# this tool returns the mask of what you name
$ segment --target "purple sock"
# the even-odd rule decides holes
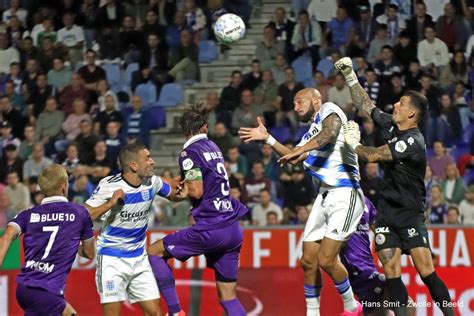
[[[226,301],[220,301],[220,303],[226,312],[227,316],[243,316],[247,315],[243,307],[240,302],[237,298],[234,299]]]
[[[149,260],[162,297],[163,297],[167,305],[169,314],[178,313],[181,309],[175,286],[175,280],[171,268],[165,259],[161,258],[163,257],[149,255]]]

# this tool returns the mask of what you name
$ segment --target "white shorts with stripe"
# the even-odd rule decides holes
[[[364,196],[362,190],[348,187],[334,188],[329,189],[322,187],[314,203],[304,230],[303,241],[308,242],[321,240],[325,237],[335,240],[342,241],[348,240],[357,227],[364,211]]]
[[[96,284],[100,298],[101,304],[124,301],[128,299],[131,304],[138,302],[157,299],[160,297],[158,287],[147,256],[146,251],[143,255],[131,258],[123,258],[98,254],[97,257]]]

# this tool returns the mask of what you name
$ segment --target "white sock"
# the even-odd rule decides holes
[[[320,316],[320,297],[316,297],[318,298],[306,298],[306,316]]]
[[[355,301],[353,292],[348,279],[345,279],[344,281],[338,284],[336,284],[336,287],[343,300],[344,306],[344,310],[349,311],[355,311],[357,307],[356,301]]]

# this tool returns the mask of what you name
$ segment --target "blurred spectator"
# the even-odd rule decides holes
[[[174,78],[176,82],[180,83],[186,80],[190,80],[199,81],[199,68],[198,61],[199,49],[197,45],[193,42],[190,31],[185,29],[181,31],[181,41],[180,45],[171,52],[170,64],[171,68],[168,73],[170,75]]]
[[[146,38],[147,40],[147,44],[146,49],[142,50],[140,60],[140,68],[145,69],[150,68],[154,75],[162,74],[167,71],[168,67],[168,51],[164,43],[162,43],[161,39],[157,33],[149,33]]]
[[[331,86],[327,81],[324,76],[324,74],[320,71],[315,71],[313,74],[313,79],[315,83],[315,87],[320,93],[322,102],[324,103],[328,101],[328,92],[331,87]]]
[[[338,8],[337,1],[313,0],[311,0],[308,6],[307,5],[307,10],[310,16],[310,18],[314,19],[318,22],[323,22],[320,24],[326,25],[326,23],[331,21],[331,19],[335,17]],[[298,13],[298,11],[294,13]]]
[[[431,197],[432,187],[438,183],[434,178],[432,170],[430,166],[428,165],[427,164],[426,169],[424,180],[426,195],[425,201],[425,205],[426,207],[431,199]]]
[[[386,112],[391,113],[393,112],[393,107],[401,98],[404,95],[405,91],[402,80],[402,74],[396,72],[392,74],[389,85],[382,86],[376,103],[379,108]]]
[[[232,114],[239,105],[240,96],[242,91],[242,72],[239,70],[234,70],[231,75],[231,80],[228,86],[224,87],[221,93],[220,98],[219,105],[216,110],[217,114],[217,120],[224,122],[227,127],[230,127],[232,118]]]
[[[314,199],[313,194],[313,190],[312,185],[309,181],[305,176],[304,171],[299,165],[293,167],[293,171],[291,175],[291,181],[287,183],[284,187],[285,196],[284,197],[284,206],[292,210],[295,210],[295,207],[299,205],[307,205],[311,203]]]
[[[428,205],[427,212],[427,216],[430,224],[444,224],[446,220],[447,214],[447,204],[445,203],[441,189],[438,185],[433,185],[431,193],[431,199]]]
[[[277,54],[275,58],[275,66],[271,68],[274,80],[277,85],[283,84],[285,81],[285,70],[289,67],[287,63],[283,54]]]
[[[21,143],[19,139],[12,135],[12,128],[11,124],[7,121],[3,121],[0,125],[1,130],[0,131],[0,156],[3,156],[4,151],[7,146],[9,145],[13,145],[17,148],[19,147]]]
[[[262,81],[257,87],[254,91],[255,103],[259,105],[265,117],[268,126],[273,127],[275,123],[275,114],[279,107],[279,102],[277,101],[278,95],[278,86],[275,84],[271,70],[267,69],[262,72]]]
[[[238,181],[242,181],[249,176],[249,167],[247,157],[241,155],[238,147],[235,145],[228,148],[226,152],[226,160],[229,164],[230,172]]]
[[[241,17],[246,25],[247,27],[251,14],[252,10],[252,6],[250,1],[246,0],[243,0],[239,1],[224,1],[224,8],[228,11],[226,12],[231,12]]]
[[[377,206],[379,198],[379,192],[383,185],[384,181],[380,175],[379,171],[379,167],[378,163],[372,163],[368,162],[365,167],[365,172],[361,178],[360,184],[365,196],[366,196]]]
[[[62,125],[64,121],[64,112],[57,110],[57,103],[55,97],[51,97],[47,99],[46,104],[44,111],[40,114],[36,123],[36,141],[41,141],[45,146],[46,155],[48,156],[55,152],[54,147],[54,143],[58,138],[62,136]]]
[[[38,53],[39,54],[37,47],[34,46],[32,38],[30,36],[26,36],[22,41],[20,46],[18,50],[20,55],[20,65],[22,69],[24,68],[26,64],[26,60],[30,59],[31,58],[39,59]]]
[[[141,26],[141,31],[145,39],[146,38],[151,34],[155,34],[160,39],[164,38],[165,30],[165,29],[159,22],[159,20],[158,16],[155,11],[149,9],[146,13],[146,18],[142,27]]]
[[[243,199],[248,206],[252,208],[260,202],[260,192],[263,188],[270,192],[272,188],[271,180],[265,176],[264,171],[263,163],[260,161],[255,161],[252,163],[251,174],[249,177],[245,179],[243,189]]]
[[[440,88],[452,90],[454,86],[453,83],[461,81],[465,84],[467,84],[468,78],[468,69],[464,54],[462,51],[456,51],[453,57],[450,61],[448,65],[442,68],[439,80]]]
[[[273,183],[277,183],[279,179],[280,175],[280,168],[277,162],[277,157],[276,157],[272,148],[270,145],[263,143],[261,149],[261,160],[263,164],[264,168],[265,176],[269,178]]]
[[[350,44],[354,35],[354,24],[351,18],[348,17],[345,7],[339,6],[336,12],[336,16],[326,25],[326,37],[328,37],[329,33],[331,37],[330,46],[343,52],[344,52],[346,47]]]
[[[277,126],[280,126],[287,122],[284,120],[288,120],[291,125],[295,130],[298,124],[298,120],[294,111],[293,112],[294,105],[293,107],[294,98],[297,92],[305,88],[302,83],[296,82],[295,78],[295,74],[293,68],[289,67],[285,71],[285,83],[281,84],[278,88],[278,97],[276,101],[278,105],[277,120]]]
[[[30,158],[31,155],[33,151],[33,146],[35,143],[35,128],[33,124],[26,124],[24,128],[24,138],[19,148],[19,155],[22,160],[26,160],[26,159]]]
[[[106,154],[107,146],[105,140],[100,140],[95,143],[94,149],[94,156],[92,160],[85,166],[81,166],[86,174],[90,176],[90,180],[92,184],[97,185],[101,179],[109,175],[113,170],[117,169],[116,161],[109,159]]]
[[[42,169],[47,166],[53,163],[49,158],[44,157],[44,146],[40,143],[36,143],[33,147],[33,151],[31,157],[24,163],[23,168],[23,179],[25,183],[28,183],[29,179],[34,176],[38,176]]]
[[[125,8],[122,2],[115,0],[107,0],[104,5],[99,8],[99,14],[98,18],[99,22],[103,28],[117,29],[121,22],[125,13]]]
[[[343,76],[339,72],[334,78],[334,86],[329,89],[328,94],[328,101],[334,103],[340,107],[344,111],[348,117],[352,117],[352,99],[349,88],[346,84]]]
[[[266,213],[266,226],[273,226],[280,225],[280,220],[278,220],[278,215],[277,213],[273,211],[270,211]]]
[[[67,52],[70,61],[73,68],[75,67],[78,62],[82,61],[83,57],[84,36],[84,32],[83,28],[73,23],[75,15],[71,12],[67,12],[63,14],[63,21],[64,27],[60,29],[57,34],[57,41],[56,45],[60,46],[63,50]]]
[[[462,177],[460,177],[459,171],[455,164],[448,164],[445,170],[445,177],[441,180],[440,187],[442,191],[445,201],[449,204],[459,204],[462,200],[464,198],[465,188],[464,182]]]
[[[238,141],[231,135],[225,125],[221,122],[217,122],[214,126],[214,135],[210,137],[211,140],[216,143],[221,150],[222,153],[227,153],[229,149],[237,145]]]
[[[102,67],[96,65],[97,54],[93,49],[88,49],[85,54],[86,61],[86,65],[82,66],[77,72],[80,76],[85,84],[85,88],[93,91],[97,91],[97,83],[102,79],[106,79],[106,73]]]
[[[117,161],[121,149],[126,145],[126,141],[119,135],[120,123],[115,121],[109,121],[107,124],[105,140],[107,147],[106,153],[107,157],[112,161]]]
[[[370,43],[369,49],[367,54],[366,59],[369,63],[373,64],[382,57],[380,54],[383,47],[390,46],[394,46],[394,41],[388,37],[387,26],[385,25],[380,25],[377,30],[374,39]]]
[[[20,47],[22,38],[24,34],[28,34],[28,31],[22,26],[21,22],[18,18],[17,16],[12,16],[10,19],[9,24],[6,29],[6,32],[11,42],[11,46],[17,48],[17,49]]]
[[[171,24],[167,26],[166,31],[166,42],[171,50],[172,50],[178,47],[180,43],[180,35],[181,31],[187,28],[185,16],[183,11],[178,10],[174,15],[174,23]]]
[[[18,213],[26,209],[30,206],[30,195],[27,186],[19,181],[19,177],[16,171],[10,171],[7,175],[7,186],[4,191],[10,201],[10,208],[14,210],[17,214]]]
[[[429,108],[425,120],[426,124],[428,124],[425,129],[425,137],[427,145],[431,146],[436,139],[436,124],[439,124],[441,110],[439,102],[441,93],[438,88],[432,85],[432,79],[430,75],[426,74],[422,74],[420,80],[421,87],[420,92],[426,96],[428,100]]]
[[[276,32],[275,28],[269,25],[266,25],[263,30],[263,36],[262,40],[258,42],[255,50],[255,54],[256,58],[260,61],[262,69],[269,69],[274,66],[274,60],[277,54],[285,54],[285,42],[276,39]]]
[[[36,58],[40,66],[43,71],[47,72],[53,68],[54,57],[59,57],[64,58],[64,54],[59,47],[54,46],[53,40],[49,37],[45,37],[36,56],[31,56],[30,59]],[[27,61],[26,64],[27,66]]]
[[[271,200],[271,196],[270,191],[264,188],[260,190],[260,199],[259,197],[260,202],[253,207],[252,212],[253,225],[261,226],[265,225],[267,216],[269,212],[274,212],[277,216],[277,221],[279,225],[283,219],[283,213],[280,206],[275,203]]]
[[[399,14],[399,9],[396,4],[390,3],[385,10],[385,14],[381,15],[376,18],[377,23],[387,25],[388,37],[394,40],[396,40],[400,32],[406,28],[405,20]]]
[[[78,15],[80,22],[79,24],[83,26],[84,31],[85,49],[91,49],[96,38],[97,25],[99,22],[98,17],[99,9],[96,5],[95,0],[84,0],[79,10],[79,14]]]
[[[207,92],[206,98],[206,102],[205,106],[207,111],[208,111],[208,134],[212,136],[213,134],[214,136],[214,127],[217,122],[217,118],[216,111],[219,105],[219,94],[215,91],[211,90]]]
[[[143,144],[148,147],[150,146],[150,120],[149,111],[145,108],[143,108],[140,96],[134,94],[131,98],[132,112],[124,118],[124,127],[123,129],[126,134],[127,139],[135,138],[136,139]]]
[[[462,219],[462,223],[465,225],[474,225],[474,185],[469,185],[465,193],[464,198],[460,203],[459,206],[459,211]]]
[[[4,154],[0,162],[0,182],[4,184],[8,173],[14,170],[21,179],[23,178],[23,160],[18,157],[18,147],[13,144],[8,144],[10,145],[5,146],[3,152],[4,150]]]
[[[393,48],[393,53],[395,57],[398,61],[404,70],[408,69],[411,61],[417,59],[417,43],[411,39],[406,31],[402,31],[399,36],[399,41]]]
[[[67,146],[66,153],[66,157],[62,164],[65,168],[68,174],[71,175],[76,167],[80,164],[79,158],[79,154],[77,145],[74,143],[72,143]]]
[[[374,101],[378,100],[377,99],[379,94],[380,85],[378,81],[377,80],[377,76],[375,72],[372,68],[369,68],[365,70],[365,82],[363,83],[363,87],[364,89],[370,97],[374,104],[378,106],[380,105]]]
[[[151,83],[155,85],[156,87],[157,94],[158,96],[161,89],[162,84],[158,78],[157,73],[154,71],[147,65],[140,65],[138,70],[133,72],[132,75],[131,82],[130,86],[132,91],[134,92],[136,88],[139,84]]]
[[[138,63],[140,59],[140,55],[143,48],[145,46],[144,41],[144,36],[143,32],[137,29],[136,26],[135,20],[132,16],[128,15],[123,18],[122,27],[119,32],[120,48],[120,56],[123,61],[128,65],[134,63]]]
[[[75,140],[80,133],[80,122],[83,120],[87,120],[91,121],[91,117],[87,112],[87,106],[84,101],[80,99],[76,99],[73,104],[74,112],[68,115],[66,119],[62,124],[62,128],[65,135],[65,139],[58,140],[55,145],[56,149],[60,152],[64,151],[66,145]]]
[[[432,170],[434,179],[437,181],[441,180],[444,175],[446,168],[449,164],[453,164],[455,163],[453,159],[447,152],[442,142],[440,141],[436,141],[433,146],[434,152],[434,156],[428,158],[428,164]]]
[[[19,111],[23,111],[25,107],[25,103],[23,97],[23,92],[17,93],[15,90],[15,85],[13,81],[6,81],[4,85],[4,95],[9,97],[13,107],[19,110]],[[25,84],[22,88],[26,88]]]
[[[379,83],[383,86],[391,83],[390,82],[391,76],[395,73],[401,72],[401,67],[397,60],[394,59],[393,52],[393,48],[388,45],[382,47],[381,52],[381,59],[375,62],[374,67],[375,73],[377,74]]]
[[[277,7],[274,12],[273,21],[269,22],[269,25],[275,29],[276,33],[276,38],[277,40],[285,42],[286,48],[285,55],[289,57],[291,56],[293,50],[292,43],[292,39],[295,28],[295,23],[287,18],[286,14],[286,10],[282,7]],[[276,59],[275,62],[276,65]]]
[[[13,16],[16,16],[21,22],[24,26],[26,26],[28,11],[22,8],[21,5],[21,1],[19,0],[10,0],[10,6],[7,10],[3,11],[2,18],[3,22],[7,24],[9,24],[10,21]]]
[[[89,98],[89,93],[85,86],[81,76],[78,74],[72,74],[71,84],[64,88],[59,96],[59,101],[62,110],[65,114],[69,114],[73,112],[73,102],[77,99],[81,99],[88,102]]]
[[[457,141],[461,139],[463,133],[460,113],[458,108],[454,105],[451,98],[449,94],[446,93],[441,96],[441,109],[440,124],[436,126],[436,131],[437,139],[443,141],[446,146],[452,147],[455,143]]]
[[[51,43],[55,44],[57,40],[57,32],[55,31],[55,27],[53,19],[50,17],[45,17],[42,24],[43,28],[43,30],[38,32],[36,38],[36,40],[34,40],[35,45],[39,47],[43,47],[43,43],[46,38],[50,39]]]
[[[422,1],[415,3],[415,15],[407,22],[406,33],[410,38],[412,42],[416,45],[424,39],[424,34],[426,26],[434,24],[431,16],[427,12],[426,4]]]
[[[105,110],[105,99],[106,95],[111,95],[114,97],[115,109],[119,111],[119,107],[117,95],[112,91],[109,88],[109,86],[107,80],[103,79],[104,80],[99,80],[97,86],[97,99],[98,111],[102,111]]]
[[[231,128],[235,131],[242,127],[254,127],[256,123],[256,118],[262,114],[261,108],[254,103],[254,97],[252,91],[249,89],[242,90],[240,99],[241,101],[240,106],[234,111],[232,119]]]
[[[88,120],[83,120],[79,123],[80,133],[74,141],[78,145],[79,151],[79,155],[80,161],[87,164],[93,160],[94,152],[94,148],[96,143],[99,139],[93,132],[92,123]]]
[[[55,57],[53,63],[53,68],[49,71],[47,76],[48,80],[48,84],[52,86],[55,89],[56,93],[60,93],[63,89],[71,83],[72,76],[73,72],[69,69],[64,66],[64,60],[60,57]]]
[[[446,224],[451,225],[460,225],[461,223],[460,214],[459,210],[457,206],[451,205],[453,206],[449,206],[447,212],[447,217]]]
[[[104,110],[98,113],[95,119],[94,128],[96,135],[105,135],[108,122],[113,121],[119,122],[120,124],[123,122],[122,113],[117,110],[117,104],[116,106],[117,100],[111,95],[106,95],[104,99],[105,106]]]
[[[54,91],[53,86],[48,84],[48,78],[46,74],[38,74],[36,78],[36,84],[31,91],[30,94],[29,100],[27,100],[28,104],[29,104],[28,109],[29,114],[34,116],[36,118],[44,111],[45,105],[48,99],[54,96]]]
[[[208,36],[206,27],[207,21],[206,17],[202,10],[196,6],[195,0],[184,0],[184,10],[188,29],[192,31],[193,38],[195,43],[197,43],[201,40],[206,40]]]
[[[17,109],[13,108],[12,104],[8,96],[2,96],[0,99],[0,116],[2,119],[2,121],[7,121],[10,125],[12,129],[13,136],[17,138],[21,138],[22,136],[24,122],[23,118],[21,114]]]
[[[87,189],[89,182],[88,177],[84,174],[79,176],[74,180],[73,184],[69,186],[68,197],[69,201],[75,203],[82,205],[90,197],[90,193]]]
[[[449,62],[449,53],[447,45],[443,41],[436,37],[436,33],[432,25],[425,27],[425,39],[418,43],[417,55],[421,66],[431,73],[432,75],[437,76],[439,71],[439,67],[446,66]]]
[[[436,32],[438,35],[440,40],[444,42],[447,46],[450,51],[459,50],[464,48],[467,41],[470,35],[471,31],[470,29],[467,29],[462,15],[456,15],[455,8],[452,3],[447,3],[444,8],[444,15],[439,17],[436,23]]]
[[[306,206],[303,206],[299,205],[301,206],[296,206],[296,217],[292,218],[289,224],[292,225],[305,225],[309,217],[309,212]]]
[[[252,60],[250,65],[251,69],[251,71],[243,76],[242,83],[242,85],[246,88],[250,88],[253,92],[262,80],[262,73],[260,65],[260,61],[257,59],[253,59],[255,60]]]
[[[405,70],[404,77],[405,88],[409,90],[420,90],[421,87],[420,82],[421,77],[422,73],[420,64],[418,60],[412,60],[409,64],[409,68]]]
[[[303,10],[298,13],[298,23],[296,24],[291,42],[294,48],[295,52],[295,57],[298,57],[307,54],[311,57],[313,69],[315,69],[320,59],[319,49],[320,49],[322,42],[322,31],[320,26],[318,22],[310,20],[308,12],[305,10]]]
[[[14,62],[18,62],[20,61],[19,57],[19,53],[17,49],[11,46],[9,46],[9,41],[7,35],[4,33],[0,33],[0,76],[3,76],[9,73],[9,65]]]
[[[155,12],[157,13],[159,23],[164,26],[172,24],[175,13],[177,9],[176,1],[172,0],[168,1],[160,0],[156,0],[158,1],[153,1],[149,3],[149,7]],[[146,3],[142,4],[146,6],[147,6],[147,1],[141,1]],[[138,19],[138,16],[135,17]],[[210,6],[210,4],[207,5]]]
[[[369,44],[373,39],[375,35],[377,24],[374,18],[372,17],[369,5],[363,5],[359,7],[359,21],[356,22],[354,26],[355,32],[355,38],[354,36],[355,43],[365,56],[365,53],[368,49]]]
[[[10,81],[13,83],[14,87],[14,92],[17,94],[22,94],[24,91],[24,86],[23,77],[21,73],[20,63],[16,62],[14,62],[10,64],[10,69],[9,73],[5,77],[5,83],[9,82]]]

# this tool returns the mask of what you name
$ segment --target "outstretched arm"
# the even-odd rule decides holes
[[[18,233],[17,229],[12,226],[9,225],[2,236],[0,238],[0,267],[2,267],[3,262],[7,252],[12,242],[18,237]]]
[[[370,117],[372,111],[375,106],[367,93],[364,89],[359,82],[355,73],[353,70],[351,58],[345,57],[340,59],[335,63],[334,67],[339,70],[344,77],[349,87],[354,106],[362,113],[367,117]]]
[[[374,147],[359,145],[355,148],[355,151],[358,155],[360,157],[364,160],[370,162],[388,161],[392,161],[393,159],[391,151],[388,144],[378,147]]]

